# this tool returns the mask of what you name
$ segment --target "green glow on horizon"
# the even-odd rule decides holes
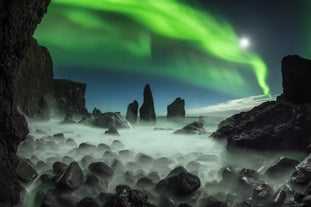
[[[93,0],[89,1],[85,0],[51,0],[54,4],[67,6],[73,8],[60,11],[51,11],[66,16],[66,20],[60,19],[61,22],[68,21],[74,24],[71,28],[64,29],[64,27],[55,27],[55,31],[38,33],[37,38],[44,43],[51,43],[69,51],[80,47],[86,50],[101,53],[100,48],[107,48],[105,55],[109,58],[109,54],[108,50],[123,52],[130,55],[126,61],[126,57],[121,57],[125,64],[132,58],[136,58],[138,62],[144,66],[151,68],[159,68],[150,65],[151,53],[151,38],[148,34],[148,31],[163,37],[179,41],[186,41],[190,43],[207,55],[229,63],[242,65],[242,68],[254,73],[258,83],[264,94],[270,96],[270,92],[269,87],[266,82],[267,76],[267,69],[263,60],[256,54],[245,50],[239,46],[239,39],[232,28],[228,23],[217,20],[205,12],[200,11],[175,0]],[[239,87],[247,87],[239,72],[236,70],[227,69],[208,62],[204,64],[199,64],[194,61],[190,61],[192,69],[185,69],[185,65],[175,64],[179,71],[174,70],[165,65],[162,70],[151,71],[154,73],[164,73],[173,77],[178,76],[179,79],[218,90],[223,92],[229,89],[223,86],[231,82],[230,86],[235,84]],[[98,14],[103,11],[115,13],[129,17],[131,21],[139,23],[143,28],[137,26],[137,31],[128,31],[126,25],[117,26],[112,23],[108,23]],[[86,28],[84,32],[76,31],[76,25]],[[199,77],[200,83],[195,83],[199,78],[190,80],[190,76]],[[106,63],[118,66],[119,63]],[[76,37],[67,37],[71,33]],[[69,39],[64,41],[64,37]]]

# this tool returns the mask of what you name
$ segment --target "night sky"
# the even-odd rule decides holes
[[[187,109],[198,108],[223,102],[234,99],[263,94],[268,96],[280,94],[282,90],[281,85],[280,61],[285,55],[298,54],[306,58],[311,58],[310,43],[310,27],[308,23],[310,3],[306,0],[275,0],[271,1],[239,0],[230,1],[226,0],[116,0],[53,0],[47,14],[35,33],[35,37],[41,45],[45,46],[50,50],[54,64],[54,78],[67,78],[87,83],[87,106],[90,111],[94,106],[104,111],[120,111],[124,114],[128,104],[136,98],[141,106],[143,98],[143,87],[148,82],[151,86],[155,100],[156,114],[165,115],[166,106],[177,97],[185,98]]]

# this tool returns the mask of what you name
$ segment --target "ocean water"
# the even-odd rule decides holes
[[[226,140],[216,140],[209,135],[216,130],[219,122],[226,117],[205,117],[206,122],[205,127],[208,133],[207,135],[177,135],[173,134],[174,130],[179,129],[188,123],[198,120],[198,117],[187,117],[183,123],[176,124],[169,122],[164,118],[159,117],[155,125],[149,126],[136,125],[129,129],[119,129],[120,136],[105,135],[105,129],[78,124],[60,124],[61,120],[56,118],[47,122],[43,122],[28,120],[28,124],[33,141],[33,150],[25,152],[19,149],[18,154],[22,157],[31,159],[35,168],[39,160],[44,161],[50,169],[38,170],[39,174],[47,173],[51,174],[51,168],[54,161],[64,161],[64,157],[68,156],[79,163],[84,170],[86,175],[88,173],[87,166],[81,165],[81,160],[84,156],[88,155],[93,157],[95,161],[102,161],[110,165],[116,159],[120,161],[125,169],[118,171],[109,185],[108,191],[113,192],[114,187],[119,184],[128,184],[124,179],[124,172],[130,170],[134,175],[138,174],[142,174],[146,175],[151,172],[157,172],[162,180],[172,169],[178,166],[183,166],[190,172],[198,175],[201,181],[202,189],[207,182],[220,180],[219,170],[223,167],[228,165],[240,168],[251,168],[262,172],[280,157],[285,156],[301,160],[305,157],[303,154],[295,152],[261,152],[249,150],[244,150],[226,151]],[[107,154],[105,151],[97,149],[78,152],[75,146],[66,144],[62,141],[53,140],[51,136],[57,133],[63,133],[66,139],[72,139],[76,142],[77,146],[82,143],[87,143],[97,146],[100,144],[105,144],[111,146],[111,153]],[[35,180],[33,184],[26,186],[25,206],[34,206],[33,201],[35,195],[39,188]],[[142,163],[137,160],[142,153],[155,159],[153,163]],[[37,134],[37,130],[43,130],[47,135]],[[113,144],[114,140],[119,140],[122,144]],[[128,150],[126,156],[119,151]],[[156,127],[167,129],[165,130],[155,130]],[[38,146],[37,142],[42,142],[43,146]],[[281,183],[274,183],[275,186]],[[48,187],[43,190],[47,191]]]

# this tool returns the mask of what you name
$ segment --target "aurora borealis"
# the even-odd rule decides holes
[[[263,57],[256,52],[256,47],[242,48],[239,44],[241,35],[225,15],[209,11],[209,4],[213,7],[213,1],[204,2],[202,7],[188,1],[172,0],[99,0],[52,0],[48,13],[35,35],[39,42],[50,49],[56,70],[76,70],[73,68],[89,68],[93,70],[108,71],[116,71],[134,74],[147,74],[157,77],[175,80],[196,87],[235,97],[242,97],[260,94],[270,95],[270,89],[267,81],[269,70]]]

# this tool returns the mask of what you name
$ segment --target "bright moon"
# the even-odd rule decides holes
[[[250,42],[248,38],[244,37],[240,39],[240,46],[243,48],[248,48],[250,46]]]

